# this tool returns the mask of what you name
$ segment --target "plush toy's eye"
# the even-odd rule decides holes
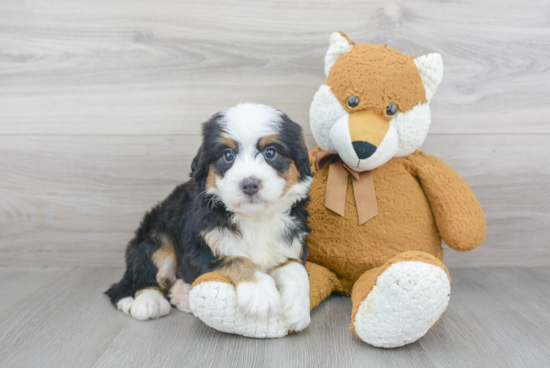
[[[386,111],[386,117],[393,117],[397,114],[398,110],[398,107],[394,104],[391,103],[387,106]]]
[[[266,159],[274,159],[277,155],[277,151],[273,148],[269,148],[265,150],[264,155]]]
[[[355,96],[349,96],[347,100],[347,106],[350,110],[357,106],[359,103],[359,98]]]
[[[225,152],[223,157],[225,162],[229,163],[234,161],[235,157],[234,152],[230,150]]]

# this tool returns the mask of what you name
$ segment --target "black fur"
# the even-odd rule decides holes
[[[224,228],[238,233],[239,229],[230,221],[231,214],[222,203],[213,200],[205,191],[205,186],[209,165],[223,159],[223,154],[228,148],[219,143],[218,139],[222,131],[218,121],[222,115],[217,114],[203,125],[203,142],[192,162],[189,181],[179,186],[162,202],[146,213],[133,239],[129,242],[126,252],[126,271],[121,281],[115,284],[106,292],[114,306],[123,297],[134,296],[135,292],[146,287],[159,287],[156,279],[157,269],[151,260],[152,254],[161,247],[161,236],[168,236],[174,245],[178,261],[177,276],[190,284],[198,277],[219,267],[219,260],[212,252],[200,234],[216,228]],[[283,114],[283,127],[280,133],[281,140],[289,150],[286,154],[295,162],[302,179],[311,174],[307,150],[304,143],[301,128]],[[308,214],[304,207],[309,198],[295,204],[290,212],[297,220],[298,226],[287,234],[289,241],[301,233],[309,234],[310,230],[306,222]],[[307,257],[307,248],[303,240],[302,264]]]
[[[301,127],[295,123],[284,113],[282,117],[283,121],[283,128],[279,134],[280,140],[286,144],[286,146],[290,148],[290,157],[295,163],[300,174],[300,179],[302,180],[307,176],[312,176],[308,152],[303,135]]]
[[[233,166],[233,162],[227,162],[222,156],[213,163],[212,166],[214,170],[215,173],[220,176],[223,177],[228,170]]]

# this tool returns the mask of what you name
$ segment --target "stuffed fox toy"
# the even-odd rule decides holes
[[[334,292],[350,295],[353,303],[350,327],[360,339],[376,347],[398,347],[418,340],[438,321],[446,308],[450,297],[450,275],[443,262],[442,238],[452,249],[463,251],[474,249],[483,241],[486,231],[484,214],[474,194],[456,172],[439,159],[417,151],[426,138],[431,121],[429,104],[442,78],[443,62],[439,53],[412,58],[384,45],[358,44],[339,31],[330,37],[330,46],[325,58],[326,80],[315,95],[310,110],[310,121],[312,132],[319,147],[310,152],[310,162],[316,175],[311,186],[308,224],[312,230],[307,240],[310,254],[306,266],[310,279],[310,301],[312,309]],[[236,296],[233,286],[218,275],[207,274],[196,281],[190,294],[191,307],[196,315],[206,323],[219,330],[255,337],[279,337],[287,334],[284,321],[276,316],[268,321],[258,321],[241,314],[235,307]]]

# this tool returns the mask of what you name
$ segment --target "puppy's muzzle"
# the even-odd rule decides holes
[[[247,178],[243,179],[240,185],[242,192],[250,196],[254,195],[255,194],[259,191],[260,187],[260,180],[254,176],[252,176]]]

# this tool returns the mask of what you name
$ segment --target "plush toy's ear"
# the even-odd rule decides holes
[[[330,38],[330,45],[328,50],[325,56],[325,73],[327,77],[331,68],[339,57],[352,49],[355,43],[349,40],[346,34],[342,32],[334,32]]]
[[[414,61],[420,73],[421,78],[426,91],[426,98],[430,101],[438,87],[441,82],[443,74],[444,67],[442,58],[440,54],[436,53],[433,53],[426,55],[415,58]]]

